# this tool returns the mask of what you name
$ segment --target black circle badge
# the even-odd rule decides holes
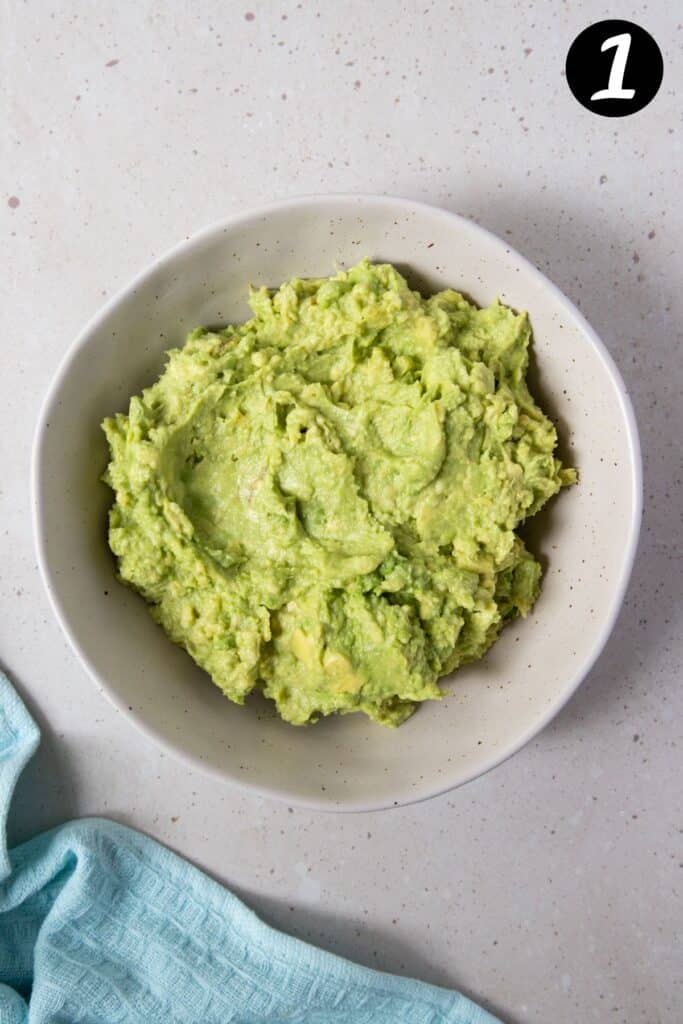
[[[587,109],[596,114],[609,117],[623,117],[641,110],[652,100],[658,91],[663,77],[663,58],[657,42],[645,29],[631,22],[623,20],[604,20],[589,26],[576,37],[568,52],[565,69],[568,85],[575,98]]]

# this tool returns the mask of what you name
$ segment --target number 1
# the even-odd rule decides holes
[[[624,88],[623,83],[624,75],[632,38],[630,33],[624,33],[610,37],[604,41],[601,47],[602,52],[612,48],[616,49],[609,75],[607,87],[593,93],[591,97],[592,101],[604,99],[633,99],[636,90]]]

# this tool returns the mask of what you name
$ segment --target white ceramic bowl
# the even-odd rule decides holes
[[[112,702],[154,741],[199,769],[257,791],[298,804],[327,809],[368,810],[419,800],[471,780],[513,754],[551,720],[590,670],[615,623],[635,554],[641,509],[641,466],[635,418],[621,379],[605,347],[571,303],[529,263],[485,230],[451,213],[409,201],[383,197],[331,196],[293,199],[241,214],[207,229],[169,252],[112,299],[79,336],[59,368],[40,417],[34,452],[34,513],[39,562],[57,618],[95,681]],[[299,730],[278,720],[260,698],[241,709],[227,701],[198,667],[156,627],[141,599],[114,579],[114,563],[106,543],[106,515],[112,494],[98,479],[108,459],[100,422],[159,375],[167,348],[181,344],[190,327],[245,319],[248,283],[275,285],[292,276],[324,276],[365,256],[399,265],[423,291],[453,286],[483,305],[498,297],[514,307],[529,310],[533,327],[537,394],[560,428],[564,455],[580,470],[581,484],[564,492],[533,524],[532,546],[548,562],[542,593],[532,616],[507,628],[484,661],[455,674],[443,702],[426,704],[399,731],[386,730],[356,715],[333,719]]]

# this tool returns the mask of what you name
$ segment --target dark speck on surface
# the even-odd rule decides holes
[[[255,17],[254,13],[250,11],[247,11],[244,16],[245,20],[250,21],[254,21]]]
[[[7,204],[10,208],[15,209],[20,205],[20,201],[18,197],[13,195],[8,198]]]
[[[648,234],[648,239],[652,239],[655,237],[656,233],[654,229],[652,229]]]
[[[532,48],[524,48],[524,56],[527,57],[533,52]]]
[[[639,263],[640,259],[640,257],[637,251],[633,252],[632,260],[634,264],[635,264]]]
[[[105,66],[108,67],[113,67],[119,63],[119,59],[112,59],[112,60],[107,61]]]
[[[601,185],[607,182],[608,179],[606,174],[602,174],[599,179],[599,182]]]

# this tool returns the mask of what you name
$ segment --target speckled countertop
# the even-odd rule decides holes
[[[680,756],[683,546],[681,469],[683,296],[680,101],[682,27],[665,0],[618,9],[653,32],[665,54],[665,80],[658,96],[648,108],[626,120],[599,119],[575,103],[562,76],[566,49],[580,29],[606,15],[599,2],[323,3],[245,2],[3,5],[1,201],[3,334],[0,415],[2,440],[0,657],[43,727],[44,745],[21,785],[10,826],[14,840],[73,815],[106,814],[153,834],[235,889],[272,923],[370,965],[461,988],[511,1022],[669,1022],[683,1019],[680,931],[682,870]],[[271,804],[205,779],[160,754],[97,694],[57,628],[37,573],[29,516],[29,451],[39,403],[62,354],[85,320],[144,264],[193,230],[245,205],[297,193],[361,190],[418,197],[460,211],[503,236],[544,270],[582,309],[614,354],[634,398],[645,455],[645,519],[641,546],[623,614],[600,663],[556,722],[514,759],[468,787],[425,804],[381,814],[328,817]]]

